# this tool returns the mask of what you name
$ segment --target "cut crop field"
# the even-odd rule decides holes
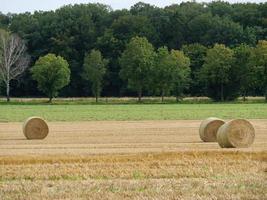
[[[72,105],[56,104],[52,105],[48,104],[30,104],[25,105],[21,104],[0,104],[0,122],[19,122],[24,121],[27,117],[36,116],[40,116],[49,121],[92,121],[115,120],[175,120],[202,119],[213,116],[228,119],[237,118],[260,119],[267,119],[267,103],[257,103],[243,104],[233,103],[221,104],[217,103],[205,104],[128,104],[117,105],[112,104],[108,105],[80,105],[76,104]]]
[[[20,155],[29,154],[33,155],[60,154],[72,154],[76,155],[87,154],[126,153],[155,152],[163,152],[193,150],[208,150],[223,151],[217,143],[203,143],[199,138],[198,129],[201,121],[197,120],[168,120],[164,121],[103,121],[81,122],[49,122],[50,133],[46,139],[42,140],[26,140],[22,132],[22,123],[0,123],[0,155]],[[243,151],[256,151],[267,150],[267,120],[250,120],[256,128],[256,140],[254,144],[251,148],[239,149]]]
[[[256,131],[256,140],[250,148],[242,149],[221,149],[217,143],[202,143],[199,137],[198,130],[201,120],[167,120],[163,121],[99,121],[77,122],[49,122],[50,133],[45,140],[26,140],[22,134],[21,122],[0,123],[0,199],[146,199],[267,199],[267,120],[250,120]]]

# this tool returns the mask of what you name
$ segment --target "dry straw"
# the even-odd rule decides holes
[[[245,148],[250,146],[253,144],[255,137],[255,130],[253,126],[249,121],[242,119],[237,119],[235,120],[229,121],[219,128],[217,135],[217,140],[220,146],[224,148]]]
[[[39,117],[30,117],[24,122],[23,127],[23,132],[26,138],[29,139],[43,139],[48,135],[49,131],[48,125],[47,125],[46,121]]]
[[[217,140],[217,130],[226,122],[221,119],[213,117],[209,118],[208,118],[203,121],[202,122],[200,126],[199,132],[201,140],[205,142],[216,142]]]

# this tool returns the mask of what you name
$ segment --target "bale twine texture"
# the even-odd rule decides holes
[[[252,124],[248,121],[244,119],[236,119],[228,122],[221,126],[218,131],[217,136],[217,140],[219,145],[223,148],[245,148],[250,146],[253,144],[255,137],[255,130]]]
[[[213,117],[203,120],[202,122],[199,129],[199,134],[202,141],[207,142],[216,142],[217,140],[217,131],[225,122],[224,120],[217,118]]]
[[[43,139],[48,136],[49,130],[48,126],[45,120],[39,117],[30,117],[24,122],[23,127],[23,132],[24,134],[27,139]]]

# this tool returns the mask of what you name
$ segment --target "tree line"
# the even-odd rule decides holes
[[[108,6],[100,4],[85,4],[65,6],[55,11],[0,15],[0,28],[17,35],[25,41],[30,57],[29,68],[17,79],[10,80],[11,95],[16,96],[40,96],[44,94],[40,87],[36,77],[34,78],[32,69],[40,58],[48,54],[54,54],[65,59],[69,68],[69,83],[61,90],[52,95],[69,96],[89,96],[94,95],[98,97],[100,93],[104,96],[119,96],[138,95],[139,99],[144,95],[158,95],[162,96],[173,95],[178,99],[184,95],[199,96],[209,96],[216,100],[232,100],[238,96],[257,95],[266,95],[266,46],[267,32],[267,3],[256,4],[252,3],[242,4],[232,4],[220,2],[204,3],[189,2],[160,8],[140,2],[132,6],[130,10],[113,10]],[[6,84],[1,84],[2,92],[5,93]]]

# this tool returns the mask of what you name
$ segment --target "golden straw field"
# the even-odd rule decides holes
[[[202,143],[199,137],[198,130],[201,120],[169,120],[165,121],[107,121],[75,122],[49,122],[50,133],[45,140],[26,140],[23,135],[20,122],[0,123],[0,199],[267,199],[267,120],[250,120],[256,129],[256,140],[250,148],[240,149],[221,149],[217,143]]]

